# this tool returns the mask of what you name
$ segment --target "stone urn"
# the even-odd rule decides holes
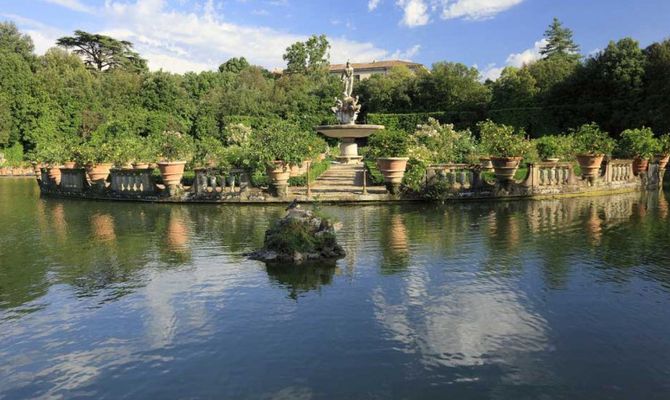
[[[478,160],[480,161],[481,169],[482,172],[493,172],[494,170],[492,162],[490,157],[482,157]]]
[[[633,161],[632,167],[634,175],[638,175],[642,173],[647,171],[649,162],[649,160],[641,157],[635,157]]]
[[[135,169],[137,170],[144,169],[148,169],[149,167],[149,163],[139,162],[134,162],[132,165],[134,170]]]
[[[101,163],[97,164],[89,164],[85,167],[90,180],[94,183],[103,185],[107,179],[110,173],[112,167],[112,163]]]
[[[403,178],[409,158],[405,157],[389,157],[385,158],[377,158],[377,165],[384,178],[384,181],[389,191],[393,194],[397,193]]]
[[[186,161],[162,161],[158,163],[158,167],[163,181],[166,187],[171,186],[176,186],[180,185],[184,172]]]
[[[605,156],[601,154],[578,154],[576,157],[581,169],[583,179],[584,178],[594,178],[598,176],[602,162]]]
[[[491,162],[492,162],[494,171],[497,179],[501,181],[508,181],[513,180],[515,174],[519,167],[522,157],[491,157]]]
[[[285,162],[281,161],[273,161],[273,167],[268,167],[267,170],[268,177],[269,177],[273,186],[282,186],[287,185],[290,177],[290,173],[291,169]]]
[[[61,181],[61,175],[62,175],[61,171],[60,166],[53,166],[48,168],[47,172],[49,179],[57,185],[59,185]]]
[[[657,155],[654,157],[654,161],[659,164],[659,170],[661,171],[665,170],[670,160],[670,155],[664,155],[660,154],[662,155]]]

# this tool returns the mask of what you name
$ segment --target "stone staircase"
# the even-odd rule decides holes
[[[313,196],[324,196],[361,195],[363,191],[363,179],[364,163],[343,164],[335,163],[315,181],[311,184],[311,191]],[[368,176],[367,183],[367,192],[371,195],[379,195],[387,193],[385,186],[372,186]]]

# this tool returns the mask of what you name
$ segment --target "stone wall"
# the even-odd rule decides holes
[[[0,167],[0,176],[35,176],[34,168],[30,167]]]

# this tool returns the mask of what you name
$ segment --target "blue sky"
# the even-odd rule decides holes
[[[251,62],[270,68],[283,67],[281,55],[288,45],[313,33],[328,35],[332,44],[331,63],[388,59],[409,59],[429,65],[437,61],[457,61],[478,67],[486,77],[495,77],[505,65],[519,65],[537,58],[543,32],[555,15],[575,32],[575,38],[586,55],[605,47],[608,41],[630,36],[640,41],[642,46],[670,37],[670,0],[338,0],[27,0],[0,0],[0,19],[15,21],[20,28],[31,35],[40,53],[53,46],[55,39],[78,29],[105,34],[132,41],[140,53],[149,60],[150,68],[180,72],[213,69],[232,56],[246,56]]]

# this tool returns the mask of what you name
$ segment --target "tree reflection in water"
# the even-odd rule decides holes
[[[332,283],[333,278],[335,274],[339,274],[339,269],[336,265],[335,261],[326,262],[310,263],[306,263],[299,265],[292,265],[270,264],[266,265],[266,270],[272,281],[286,288],[289,293],[288,297],[296,301],[302,295],[312,291],[320,291],[321,287]]]

